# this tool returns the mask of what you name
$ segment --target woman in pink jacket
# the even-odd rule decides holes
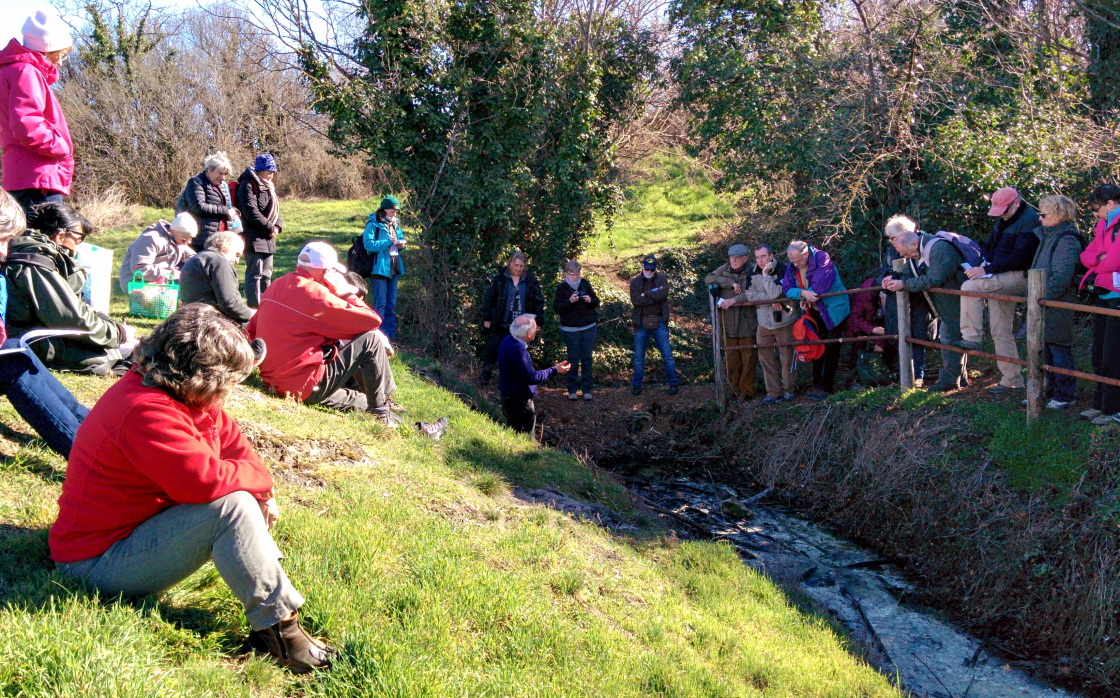
[[[62,201],[62,196],[69,196],[74,168],[73,146],[67,124],[59,103],[49,87],[58,80],[58,69],[72,48],[73,42],[67,27],[57,15],[49,11],[35,11],[22,27],[23,44],[13,38],[0,53],[0,149],[2,153],[2,185],[25,209],[45,201]]]
[[[1117,241],[1120,230],[1120,187],[1110,184],[1103,184],[1094,189],[1089,198],[1089,203],[1099,218],[1093,239],[1079,257],[1088,270],[1081,283],[1082,289],[1091,281],[1103,307],[1116,309],[1120,305],[1120,246]],[[1092,357],[1094,373],[1106,377],[1120,379],[1120,318],[1094,314]],[[1120,388],[1097,383],[1091,409],[1081,412],[1082,416],[1093,420],[1094,424],[1102,426],[1120,422]]]

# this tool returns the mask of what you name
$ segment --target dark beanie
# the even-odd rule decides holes
[[[398,199],[391,195],[386,195],[380,203],[380,210],[387,210],[392,209],[399,210],[400,208],[400,203]]]

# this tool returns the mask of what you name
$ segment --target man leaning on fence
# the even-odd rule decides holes
[[[718,286],[718,306],[723,327],[722,335],[725,340],[725,357],[730,391],[744,401],[752,399],[755,391],[757,370],[757,350],[738,348],[755,344],[758,325],[757,313],[753,307],[748,306],[747,290],[750,286],[752,277],[759,273],[758,266],[749,264],[751,251],[745,245],[738,244],[730,246],[728,263],[723,264],[705,277],[705,282],[709,287]]]
[[[884,280],[883,287],[890,292],[905,290],[913,294],[922,293],[939,319],[941,345],[953,345],[960,340],[960,306],[957,296],[929,292],[932,288],[959,289],[966,279],[963,267],[963,256],[951,242],[928,234],[906,231],[896,236],[891,242],[901,257],[909,261],[901,279],[889,278]],[[958,352],[942,349],[942,370],[937,382],[928,389],[937,392],[948,392],[960,387],[963,372],[967,370],[967,358]]]
[[[794,399],[795,375],[793,324],[798,316],[794,305],[775,302],[769,305],[760,305],[755,307],[758,325],[756,339],[759,350],[759,359],[762,364],[767,395],[760,402],[764,405],[773,405],[781,399],[789,400]],[[755,302],[784,298],[781,281],[785,273],[785,265],[777,260],[769,244],[761,244],[754,249],[755,263],[758,273],[752,276],[746,295],[748,301]],[[776,356],[774,345],[787,345],[778,347]]]
[[[988,215],[996,219],[991,237],[981,246],[986,262],[982,268],[973,268],[966,271],[967,280],[962,286],[963,290],[1019,296],[1025,296],[1027,291],[1025,271],[1030,266],[1040,241],[1033,231],[1040,225],[1038,214],[1020,196],[1015,188],[1005,187],[995,192],[990,198],[991,204]],[[997,354],[1018,359],[1018,352],[1013,332],[1016,302],[987,300],[991,333]],[[983,311],[985,299],[963,296],[960,300],[961,332],[963,337],[957,344],[963,348],[980,349],[983,329]],[[997,394],[1024,387],[1021,367],[1007,362],[996,362],[1002,376],[999,384],[988,389],[990,393]]]

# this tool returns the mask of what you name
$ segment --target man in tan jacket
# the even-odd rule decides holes
[[[752,276],[758,273],[758,268],[749,264],[750,250],[745,245],[735,244],[729,250],[729,262],[719,267],[705,277],[705,283],[710,287],[718,285],[719,289],[718,305],[726,339],[725,350],[728,378],[732,393],[745,400],[753,399],[757,377],[757,353],[755,349],[738,348],[755,344],[758,324],[757,315],[753,307],[743,305],[748,302],[746,292],[750,286]]]
[[[777,303],[756,306],[758,324],[757,339],[767,393],[760,404],[771,405],[782,399],[793,400],[796,379],[793,346],[778,347],[778,356],[773,347],[777,344],[790,344],[794,341],[793,324],[797,318],[796,306],[788,303]],[[745,295],[750,302],[783,299],[782,282],[786,266],[777,260],[769,244],[761,244],[754,250],[756,265],[760,273],[754,275]]]

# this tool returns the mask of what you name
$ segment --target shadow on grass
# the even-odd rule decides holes
[[[57,608],[60,599],[76,597],[98,601],[104,608],[120,603],[132,607],[143,617],[154,614],[176,628],[189,631],[214,644],[223,651],[233,653],[241,646],[240,636],[246,627],[240,617],[231,617],[227,601],[228,592],[213,566],[208,566],[175,587],[172,593],[132,598],[100,596],[94,591],[86,589],[80,581],[57,570],[51,558],[48,543],[49,529],[0,524],[0,610],[14,608],[27,613],[47,612]]]

